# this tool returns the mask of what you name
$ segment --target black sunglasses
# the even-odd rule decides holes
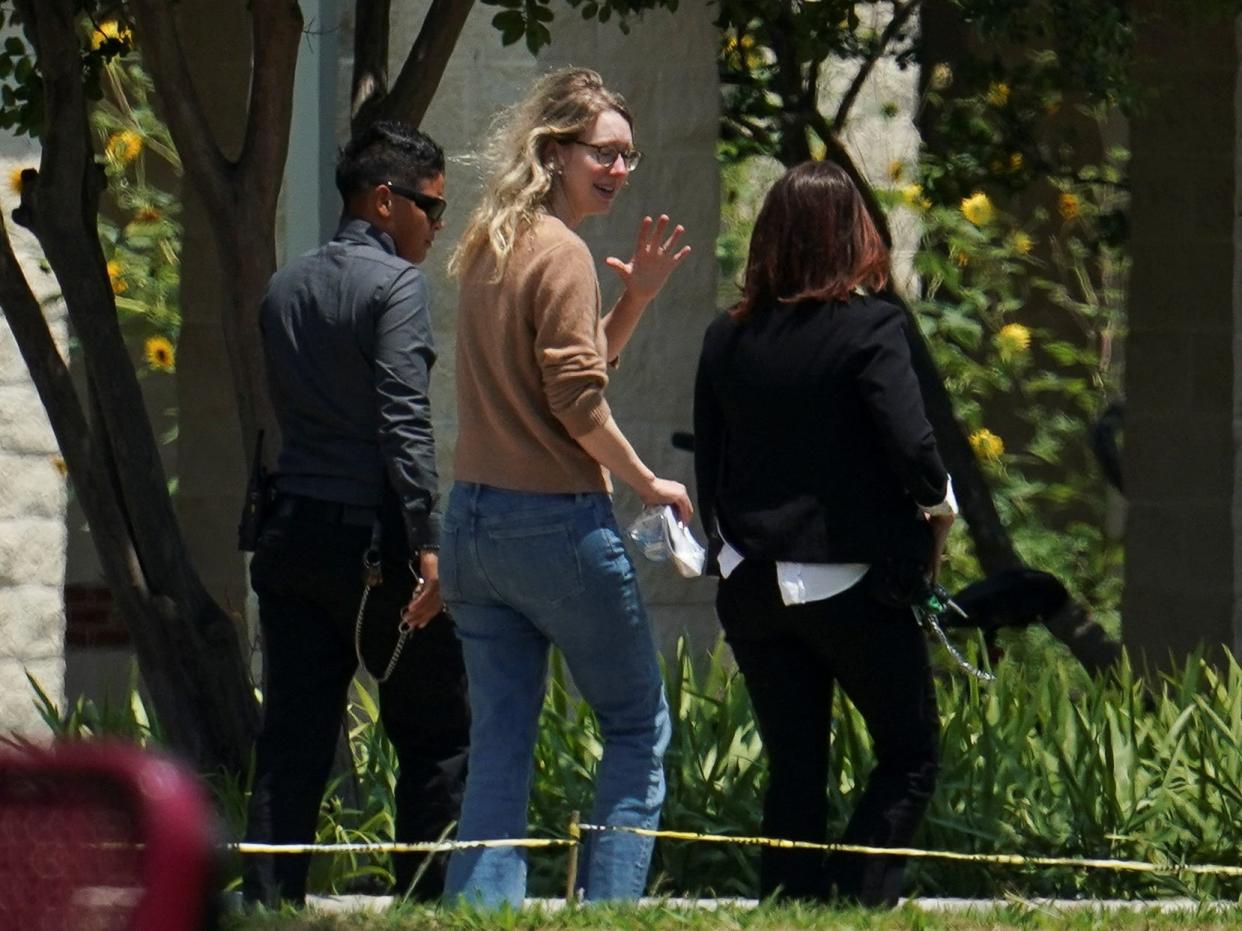
[[[411,201],[425,213],[429,221],[435,223],[439,221],[447,209],[447,201],[443,199],[395,184],[389,181],[379,182],[393,193]]]

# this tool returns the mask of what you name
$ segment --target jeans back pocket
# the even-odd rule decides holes
[[[532,523],[528,525],[514,524],[486,529],[486,554],[484,569],[499,595],[519,610],[524,606],[545,607],[581,594],[585,586],[572,523]]]

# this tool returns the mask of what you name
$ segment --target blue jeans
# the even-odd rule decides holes
[[[550,643],[560,650],[579,690],[596,713],[604,743],[590,823],[656,828],[665,792],[662,758],[670,736],[670,719],[649,624],[607,494],[529,494],[462,482],[455,484],[444,519],[440,568],[442,590],[463,645],[472,713],[471,754],[458,840],[526,837],[528,804],[539,715],[543,703]],[[445,895],[485,906],[520,905],[526,893],[526,853],[516,848],[456,851],[450,861]],[[653,841],[632,834],[608,832],[589,836],[581,872],[587,900],[635,899],[645,888]]]

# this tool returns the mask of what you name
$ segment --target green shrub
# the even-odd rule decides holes
[[[1221,669],[1196,658],[1175,676],[1148,682],[1125,665],[1109,680],[1092,682],[1052,664],[1000,663],[997,682],[986,686],[949,673],[937,682],[942,721],[942,773],[918,846],[964,852],[1132,859],[1164,864],[1199,863],[1242,864],[1242,669],[1232,659]],[[742,682],[721,646],[695,668],[683,645],[665,671],[675,731],[666,760],[669,791],[662,824],[671,829],[743,836],[758,834],[766,767]],[[929,859],[912,861],[912,887],[927,894],[1143,897],[1171,893],[1233,898],[1242,894],[1238,879],[968,864]],[[536,754],[531,820],[532,835],[566,837],[571,811],[587,819],[601,743],[593,714],[573,692],[559,661],[554,661]],[[362,691],[351,711],[351,743],[357,782],[348,773],[331,786],[320,815],[320,841],[390,841],[395,759],[380,730],[374,700]],[[651,889],[672,895],[754,895],[758,850],[750,846],[657,841]],[[831,737],[834,749],[829,784],[831,836],[841,830],[871,763],[870,744],[858,714],[839,696]],[[66,740],[115,735],[142,743],[157,735],[137,695],[127,709],[99,709],[82,700],[63,712],[39,692],[43,713],[53,731]],[[311,888],[324,892],[370,889],[391,879],[388,857],[316,857]],[[531,894],[554,896],[564,893],[565,852],[536,850],[530,853]],[[213,784],[229,837],[240,840],[246,792],[241,787]]]

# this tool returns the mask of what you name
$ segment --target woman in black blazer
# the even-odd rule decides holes
[[[768,193],[752,234],[742,301],[708,328],[700,360],[695,393],[696,472],[701,515],[710,544],[711,565],[721,575],[716,610],[749,691],[770,766],[762,829],[769,836],[823,843],[827,818],[828,743],[834,682],[862,713],[878,757],[841,842],[882,847],[908,846],[929,801],[938,767],[939,724],[925,641],[909,609],[892,598],[898,583],[935,572],[955,508],[910,361],[902,308],[880,296],[889,282],[889,255],[849,175],[830,162],[797,165]],[[872,905],[897,903],[905,861],[896,857],[763,849],[760,894],[824,900],[836,896]]]

